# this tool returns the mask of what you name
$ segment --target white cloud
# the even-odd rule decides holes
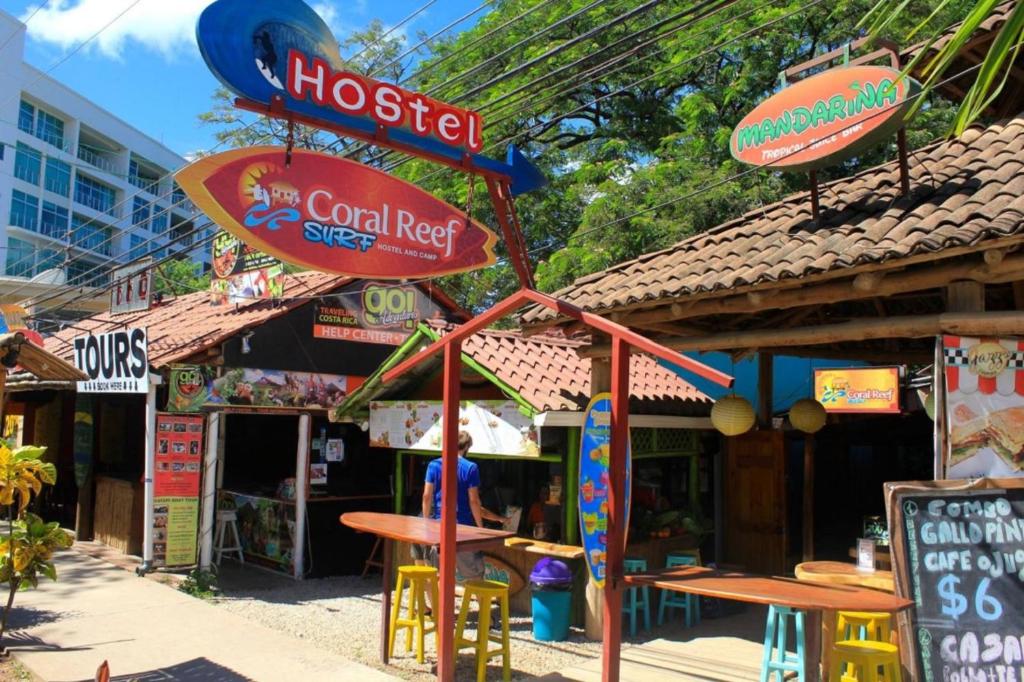
[[[168,58],[194,51],[195,29],[199,14],[214,0],[141,0],[138,4],[130,9],[89,43],[86,49],[93,50],[111,58],[120,58],[127,44],[157,52]],[[73,48],[96,33],[130,5],[132,0],[49,0],[46,6],[35,14],[28,23],[28,32],[32,38],[68,49]],[[310,5],[321,16],[337,37],[342,38],[346,29],[336,0],[321,0]],[[368,0],[356,0],[346,11],[365,15]],[[21,18],[22,22],[28,19],[34,8],[29,6]]]
[[[212,0],[142,0],[91,41],[89,47],[109,57],[120,58],[127,42],[161,53],[168,58],[174,56],[193,46],[196,22],[200,13]],[[28,22],[28,33],[35,39],[71,48],[87,39],[102,28],[130,5],[130,0],[52,0]],[[30,12],[26,11],[25,20]]]

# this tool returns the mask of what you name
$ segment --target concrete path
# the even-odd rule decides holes
[[[204,601],[74,551],[67,551],[57,557],[58,583],[41,582],[39,589],[18,594],[11,620],[13,648],[16,658],[33,673],[47,682],[92,680],[98,666],[107,659],[113,679],[124,680],[194,680],[236,682],[247,680],[287,681],[350,680],[381,682],[399,679],[340,657],[303,641],[250,622]]]

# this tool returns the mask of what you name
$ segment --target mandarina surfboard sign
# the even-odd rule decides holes
[[[222,228],[259,250],[294,264],[326,272],[357,277],[395,279],[438,276],[477,269],[495,263],[494,245],[498,237],[483,225],[468,218],[465,212],[436,198],[416,186],[356,162],[311,151],[293,150],[291,164],[286,167],[284,147],[251,147],[205,157],[177,172],[176,179],[195,204]]]
[[[909,77],[900,78],[900,72],[888,67],[863,65],[838,68],[823,72],[791,85],[761,103],[743,118],[733,131],[730,146],[733,157],[751,165],[798,171],[812,170],[835,164],[890,136],[904,125],[907,113],[921,87]]]

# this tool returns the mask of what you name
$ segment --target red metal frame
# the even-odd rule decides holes
[[[573,305],[533,290],[524,288],[462,325],[384,374],[382,380],[387,384],[438,352],[444,350],[444,376],[442,480],[440,599],[437,679],[442,682],[452,680],[454,675],[454,598],[456,499],[455,470],[456,466],[462,341],[528,303],[535,303],[575,319],[612,337],[612,364],[611,391],[612,395],[607,576],[604,591],[603,653],[603,682],[619,682],[624,541],[626,532],[625,485],[625,466],[629,429],[629,374],[631,346],[681,366],[721,385],[731,388],[733,378],[645,338],[618,324],[584,311]]]
[[[509,257],[522,287],[533,288],[534,282],[531,267],[521,233],[510,190],[511,178],[507,175],[482,168],[473,163],[471,156],[466,152],[458,162],[446,156],[429,152],[391,139],[386,126],[378,125],[374,134],[365,133],[345,127],[328,125],[325,121],[293,112],[285,108],[283,98],[277,95],[269,106],[243,98],[236,98],[234,103],[237,108],[286,121],[290,124],[299,123],[356,139],[428,160],[468,174],[484,178],[509,252]]]
[[[445,352],[443,402],[442,479],[441,537],[439,563],[439,605],[434,603],[433,608],[439,611],[438,628],[438,657],[437,672],[438,680],[452,680],[454,676],[455,653],[453,648],[454,642],[455,619],[454,614],[457,493],[456,469],[457,471],[461,362],[461,343],[457,341],[446,346]],[[487,633],[480,632],[478,636],[486,637]],[[448,409],[453,404],[455,409]]]

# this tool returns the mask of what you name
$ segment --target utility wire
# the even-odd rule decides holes
[[[45,0],[39,4],[24,21],[20,23],[26,26],[36,15],[40,11],[49,3]],[[21,32],[21,26],[18,26],[4,41],[0,46],[0,51],[9,44],[11,40]]]
[[[371,49],[373,45],[378,45],[389,35],[412,20],[431,6],[437,2],[437,0],[429,0],[426,3],[417,9],[386,31],[371,45],[364,46],[359,52],[348,60],[352,62],[357,60]]]

